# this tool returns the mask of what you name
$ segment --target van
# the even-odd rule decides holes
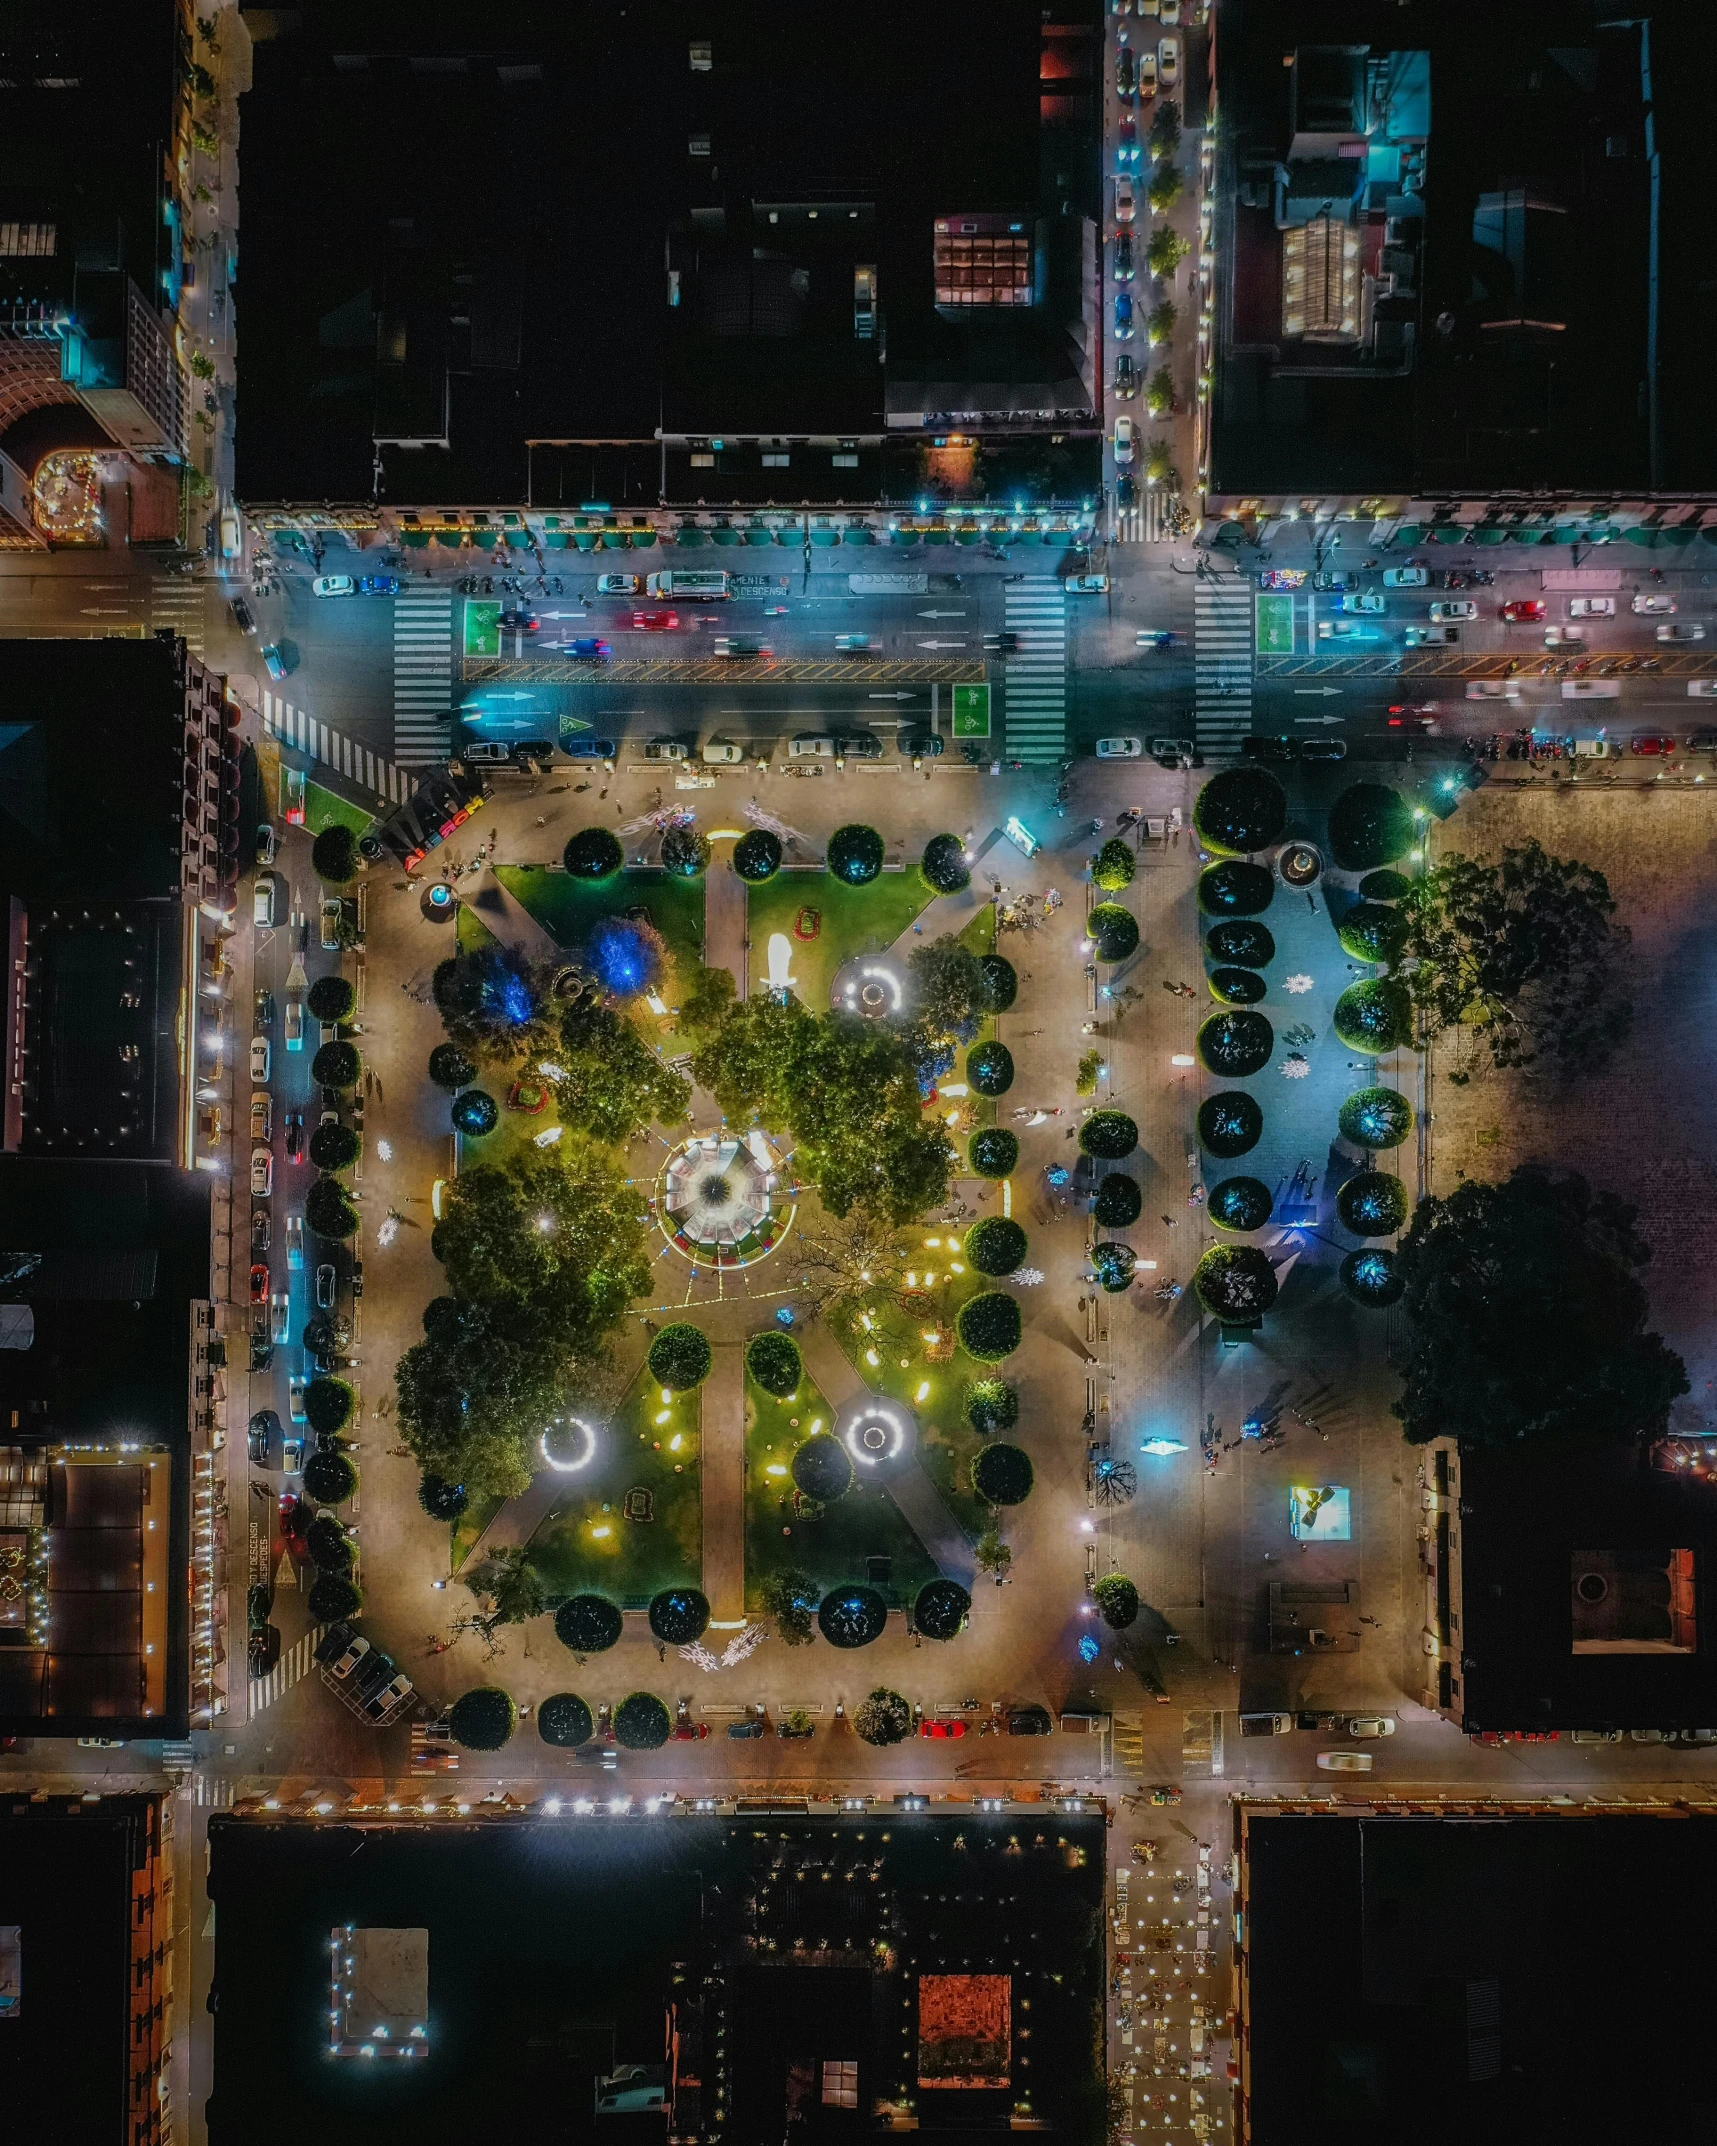
[[[1283,1712],[1243,1713],[1239,1717],[1242,1737],[1283,1735],[1288,1733],[1294,1728],[1294,1719],[1291,1714]]]
[[[730,596],[730,576],[723,570],[664,570],[647,576],[646,589],[649,597],[695,601],[718,601]]]
[[[1571,756],[1576,759],[1599,759],[1613,756],[1615,750],[1604,737],[1600,735],[1592,738],[1569,738],[1568,745]]]

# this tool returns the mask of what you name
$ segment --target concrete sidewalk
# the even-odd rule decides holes
[[[743,1344],[716,1345],[712,1369],[701,1390],[702,1550],[703,1589],[711,1605],[712,1624],[743,1623],[745,1619],[744,1497],[745,1493],[745,1397]]]

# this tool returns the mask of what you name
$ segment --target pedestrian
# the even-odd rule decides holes
[[[1178,1219],[1166,1213],[1161,1216],[1162,1221],[1167,1228],[1171,1230],[1179,1226]]]

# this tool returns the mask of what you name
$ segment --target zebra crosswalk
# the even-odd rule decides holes
[[[267,690],[261,696],[262,719],[266,732],[322,761],[355,782],[360,782],[387,803],[403,803],[415,788],[413,778],[399,766],[376,755]]]
[[[1172,535],[1171,522],[1174,496],[1157,488],[1145,489],[1132,507],[1117,507],[1114,514],[1114,537],[1119,542],[1157,542],[1170,540]]]
[[[1030,764],[1057,764],[1066,756],[1066,596],[1060,580],[1040,578],[1007,585],[1004,602],[1004,629],[1018,635],[1018,648],[1004,660],[1006,745],[1009,757]]]
[[[191,577],[172,577],[152,581],[149,594],[149,620],[151,633],[168,630],[184,638],[192,655],[200,660],[204,649],[205,607],[206,591],[203,582]]]
[[[1253,668],[1253,628],[1252,589],[1239,576],[1220,579],[1200,579],[1195,588],[1195,722],[1197,742],[1204,752],[1236,751],[1251,727]]]
[[[276,1702],[306,1674],[312,1665],[314,1649],[322,1628],[313,1628],[282,1654],[275,1667],[263,1677],[249,1679],[249,1713],[251,1718]]]
[[[407,585],[394,598],[394,722],[395,760],[405,768],[444,763],[450,751],[453,686],[453,592],[444,587]]]

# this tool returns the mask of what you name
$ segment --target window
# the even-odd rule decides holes
[[[822,2069],[822,2102],[824,2106],[856,2109],[858,2105],[858,2065],[856,2060],[825,2060]]]
[[[50,222],[8,222],[0,222],[0,257],[13,258],[36,257],[53,257],[56,251],[57,226]]]
[[[790,466],[790,453],[783,452],[763,452],[760,459],[762,467],[785,468]]]

